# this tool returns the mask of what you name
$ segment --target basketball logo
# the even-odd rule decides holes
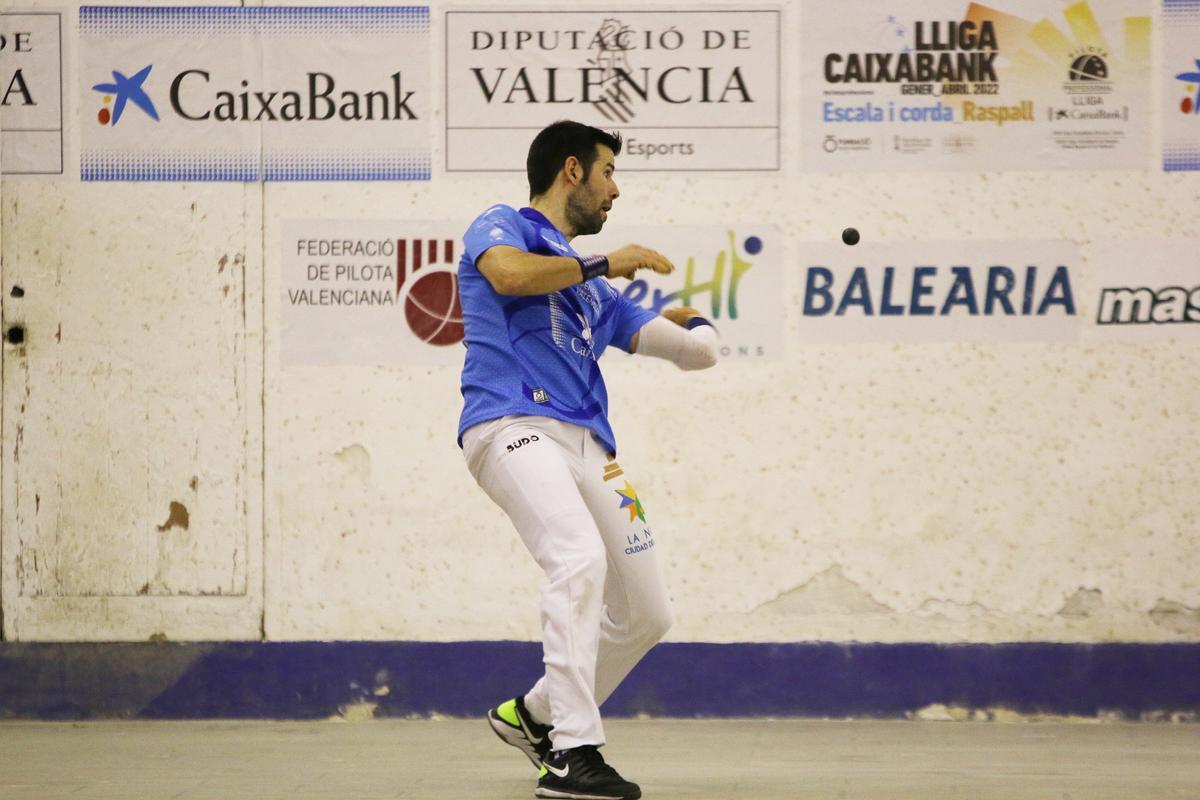
[[[438,264],[438,240],[397,240],[397,299],[402,302],[406,321],[413,334],[423,342],[436,346],[453,345],[464,339],[464,326],[453,256],[454,240],[446,239],[441,242],[441,260]]]
[[[463,339],[464,331],[461,306],[459,300],[456,274],[446,271],[437,271],[424,274],[412,282],[404,303],[404,313],[409,326],[413,333],[424,342],[434,345],[446,345],[458,343]]]

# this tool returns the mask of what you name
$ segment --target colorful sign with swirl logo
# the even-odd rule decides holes
[[[627,297],[655,312],[673,306],[692,306],[711,320],[721,334],[721,358],[752,362],[780,357],[783,353],[785,322],[783,267],[785,257],[784,236],[776,227],[757,225],[659,226],[626,226],[611,222],[601,234],[572,242],[577,251],[588,253],[606,253],[632,242],[660,251],[677,267],[671,275],[659,275],[642,270],[633,281],[616,280],[612,282]]]

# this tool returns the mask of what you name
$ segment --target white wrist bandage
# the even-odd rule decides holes
[[[714,326],[703,324],[687,330],[660,316],[650,321],[640,329],[635,353],[669,360],[684,370],[696,370],[711,367],[717,363],[718,351],[718,335]]]

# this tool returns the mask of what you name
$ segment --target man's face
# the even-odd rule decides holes
[[[615,160],[612,150],[604,145],[596,144],[597,157],[590,170],[568,195],[566,213],[568,223],[574,230],[575,235],[588,235],[600,232],[614,201],[619,195],[619,190],[614,180]]]

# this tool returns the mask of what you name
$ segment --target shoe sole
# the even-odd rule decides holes
[[[602,794],[590,794],[571,792],[539,787],[534,791],[535,797],[544,798],[554,798],[560,800],[638,800],[642,796],[640,790],[632,794],[626,795]]]
[[[489,710],[487,717],[489,726],[500,739],[507,744],[519,750],[527,756],[536,770],[541,771],[541,760],[536,750],[526,737],[523,730],[514,728],[507,723],[493,716],[493,711]]]

